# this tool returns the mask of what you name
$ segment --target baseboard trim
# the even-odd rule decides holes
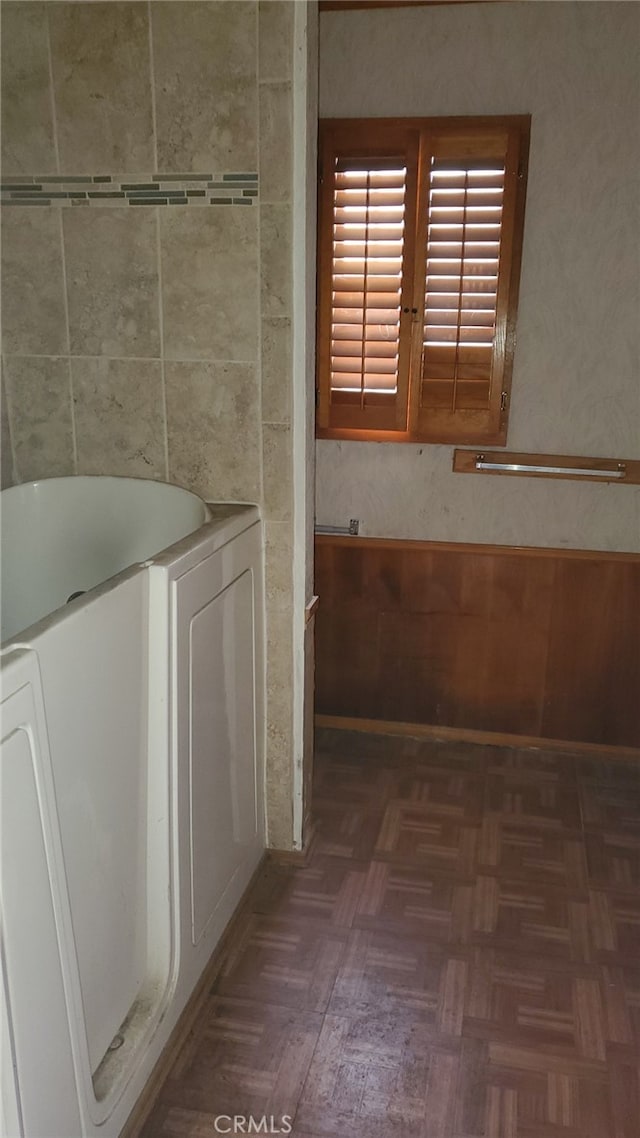
[[[533,557],[578,560],[613,561],[626,561],[636,563],[640,561],[640,551],[617,551],[564,547],[540,546],[521,546],[506,544],[497,544],[406,539],[327,534],[315,534],[315,543],[320,546],[324,545],[368,549],[385,549],[397,551],[469,553],[475,555]]]
[[[265,851],[244,892],[226,928],[214,950],[197,984],[177,1022],[124,1128],[120,1134],[120,1138],[137,1138],[149,1117],[171,1068],[208,997],[212,983],[220,968],[224,956],[232,942],[256,881],[263,869],[268,857],[268,851]]]
[[[406,736],[450,742],[463,741],[487,745],[561,751],[577,755],[600,756],[640,762],[640,748],[547,738],[543,737],[451,727],[350,717],[333,716],[318,714],[315,718],[316,727],[320,727],[381,734]]]
[[[268,858],[276,864],[293,865],[304,867],[308,862],[312,846],[315,829],[315,826],[310,821],[306,821],[303,828],[304,840],[303,848],[299,850],[287,850],[275,848],[269,848],[267,851]]]

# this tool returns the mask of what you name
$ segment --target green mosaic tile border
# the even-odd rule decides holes
[[[216,205],[250,206],[259,199],[258,173],[190,173],[170,173],[79,176],[67,175],[17,176],[3,177],[0,187],[0,205],[83,207],[98,206],[173,205],[191,206]]]

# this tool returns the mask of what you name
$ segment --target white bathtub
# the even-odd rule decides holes
[[[263,852],[263,589],[261,528],[256,507],[205,506],[197,497],[170,485],[126,479],[70,478],[17,486],[2,494],[2,605],[3,611],[1,764],[3,981],[1,1134],[29,1138],[117,1138]]]
[[[94,588],[132,564],[146,560],[203,525],[211,516],[206,504],[194,494],[173,485],[148,480],[108,477],[68,477],[43,480],[15,486],[2,493],[0,519],[3,536],[1,547],[2,628],[0,640],[5,641],[63,605],[73,593]]]

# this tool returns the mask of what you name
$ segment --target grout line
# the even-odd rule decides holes
[[[13,422],[14,414],[12,407],[12,402],[10,392],[9,372],[6,363],[6,356],[3,352],[2,359],[2,380],[6,404],[10,446],[10,450],[12,463],[11,478],[15,480],[14,484],[19,484],[21,480],[17,458],[16,443],[14,436]]]
[[[71,426],[72,436],[72,454],[74,473],[78,473],[77,433],[75,411],[73,379],[71,361],[73,357],[70,349],[71,345],[66,263],[63,216],[62,211],[59,211],[59,228],[61,259],[64,316],[68,352],[66,356],[68,369]]]
[[[144,356],[134,357],[106,354],[93,354],[64,352],[50,353],[16,352],[7,352],[5,358],[32,359],[85,359],[89,360],[96,359],[102,359],[138,362],[163,362],[163,357]],[[214,357],[199,357],[189,358],[180,356],[175,358],[171,357],[166,358],[166,362],[177,363],[228,365],[237,364],[247,366],[256,366],[256,359],[225,359]]]
[[[67,286],[67,281],[66,262],[64,232],[63,219],[62,210],[59,213],[59,227],[61,258],[61,264],[63,283],[63,301],[65,320],[65,327],[67,343],[67,352],[61,354],[72,358],[71,346],[70,325]]]
[[[147,0],[148,29],[149,49],[151,110],[152,118],[152,129],[154,160],[154,169],[158,172],[158,150],[157,127],[156,98],[155,75],[152,26],[152,15],[151,0]]]
[[[158,312],[161,358],[160,356],[164,442],[165,479],[169,482],[169,454],[168,421],[165,360],[165,345],[163,311],[163,285],[160,211],[156,207],[156,247],[158,282]]]
[[[73,464],[74,472],[78,474],[77,434],[75,410],[75,403],[73,379],[72,357],[67,357],[68,375],[70,399],[72,439],[73,457]]]
[[[55,96],[53,61],[51,44],[50,23],[49,12],[45,9],[45,15],[47,39],[50,99],[52,118],[52,129],[56,169],[56,174],[60,175],[59,143],[57,125],[57,114]]]
[[[261,508],[264,513],[265,505],[264,450],[263,395],[263,347],[262,326],[263,322],[262,303],[262,252],[261,201],[257,201],[258,207],[256,223],[257,259],[256,301],[257,331],[256,373],[259,408],[258,421],[260,425],[259,478],[259,488]],[[261,146],[260,113],[261,109],[260,88],[260,4],[255,5],[255,73],[256,77],[255,94],[256,152],[255,155],[259,186],[261,177]],[[267,781],[265,777],[265,820],[267,816],[267,802],[266,797]],[[267,701],[265,692],[265,711],[267,711]],[[265,621],[268,607],[265,603]],[[265,679],[267,661],[265,656]],[[267,644],[265,628],[265,645]]]
[[[50,97],[52,113],[52,126],[57,176],[61,171],[57,122],[57,111],[55,97],[53,59],[49,11],[46,11],[46,20],[49,72]],[[59,212],[59,228],[64,312],[68,359],[71,357],[71,344],[65,247],[62,211]],[[71,366],[68,362],[70,409],[72,436],[72,453],[74,470],[77,474],[77,442]]]

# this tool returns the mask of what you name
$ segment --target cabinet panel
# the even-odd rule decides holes
[[[253,572],[246,571],[192,617],[190,624],[190,764],[192,940],[198,943],[234,873],[244,861],[257,832],[255,769],[253,590]]]
[[[39,733],[32,686],[27,682],[2,703],[3,738],[1,746],[0,845],[2,921],[5,962],[2,970],[3,1034],[11,1049],[15,1075],[5,1080],[12,1061],[4,1054],[1,1116],[11,1138],[65,1138],[81,1132],[69,1029],[50,872],[53,855],[45,834],[45,782],[46,742]],[[18,1115],[21,1120],[20,1130],[13,1129]]]
[[[157,998],[158,984],[167,979],[153,969],[157,958],[158,927],[148,928],[148,889],[158,889],[154,867],[147,858],[147,808],[148,786],[147,747],[147,647],[148,608],[147,575],[139,572],[81,609],[71,612],[32,640],[40,663],[56,791],[56,804],[69,893],[91,1072],[96,1072],[111,1042],[137,1001]]]
[[[178,864],[181,896],[189,902],[181,910],[181,975],[197,974],[211,953],[263,852],[262,721],[263,709],[262,630],[262,533],[256,525],[177,576],[172,585],[175,753],[174,758],[181,834]]]

